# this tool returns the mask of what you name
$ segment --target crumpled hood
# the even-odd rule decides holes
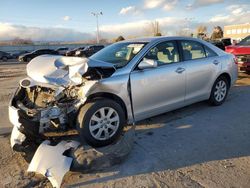
[[[70,84],[73,85],[77,85],[82,83],[82,75],[88,71],[89,67],[106,67],[114,68],[113,64],[94,60],[85,58],[75,57],[70,57],[54,55],[43,55],[35,58],[30,61],[27,66],[27,75],[34,80],[38,82],[51,84],[55,85],[66,86]]]

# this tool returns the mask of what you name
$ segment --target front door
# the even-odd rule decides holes
[[[186,72],[184,63],[180,61],[177,45],[175,41],[168,41],[160,43],[151,49],[149,51],[141,61],[149,59],[157,61],[157,67],[145,69],[141,70],[138,68],[131,72],[130,78],[131,88],[132,101],[133,105],[134,115],[136,121],[149,117],[177,108],[183,104],[185,95],[185,76]]]

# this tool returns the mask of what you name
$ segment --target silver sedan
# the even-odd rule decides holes
[[[30,121],[38,128],[32,134],[42,135],[48,131],[59,130],[77,129],[81,138],[85,140],[90,144],[96,146],[102,146],[112,143],[121,135],[124,125],[132,123],[200,101],[207,100],[213,105],[221,105],[226,99],[229,89],[235,82],[237,78],[237,63],[233,55],[228,54],[209,43],[198,39],[183,37],[157,37],[153,38],[136,39],[124,41],[110,45],[95,54],[88,59],[69,57],[49,56],[36,58],[28,64],[27,69],[28,78],[20,82],[19,89],[12,100],[10,108],[10,114],[17,113],[14,111],[18,109],[24,112],[10,117],[16,130],[13,134],[13,143],[18,137],[24,140],[32,130],[26,131],[31,125],[26,122],[18,122],[13,117],[24,116],[31,116]],[[34,95],[41,100],[33,100]]]

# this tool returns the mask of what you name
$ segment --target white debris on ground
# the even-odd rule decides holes
[[[71,149],[75,149],[81,144],[75,141],[62,141],[55,146],[53,146],[49,145],[50,141],[47,140],[43,142],[41,144],[36,151],[29,166],[27,171],[30,172],[34,172],[39,173],[47,177],[53,186],[54,187],[59,188],[61,185],[62,180],[65,174],[69,171],[71,164],[73,160],[71,157],[67,157],[62,154],[67,150]]]
[[[80,143],[76,141],[62,141],[54,146],[50,145],[50,141],[46,140],[40,144],[33,157],[27,171],[39,173],[46,177],[51,183],[54,187],[59,188],[61,185],[64,176],[71,168],[75,171],[81,171],[102,170],[122,162],[130,152],[133,146],[134,139],[135,135],[135,126],[132,126],[116,143],[111,145],[100,148],[95,148],[88,146],[80,146],[79,148]],[[70,149],[74,150],[71,157],[65,156],[64,152]]]

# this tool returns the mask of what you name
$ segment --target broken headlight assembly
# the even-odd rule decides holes
[[[19,87],[12,101],[12,105],[19,110],[19,118],[21,125],[20,130],[23,130],[24,134],[27,134],[27,128],[29,133],[36,134],[43,134],[52,132],[56,132],[65,131],[73,127],[72,123],[75,117],[75,115],[79,107],[84,103],[82,93],[82,88],[83,84],[76,86],[62,87],[38,85],[34,83],[31,79],[27,78],[20,81]],[[26,126],[34,126],[33,129]],[[22,123],[23,120],[26,123]],[[33,130],[32,132],[29,130]]]

